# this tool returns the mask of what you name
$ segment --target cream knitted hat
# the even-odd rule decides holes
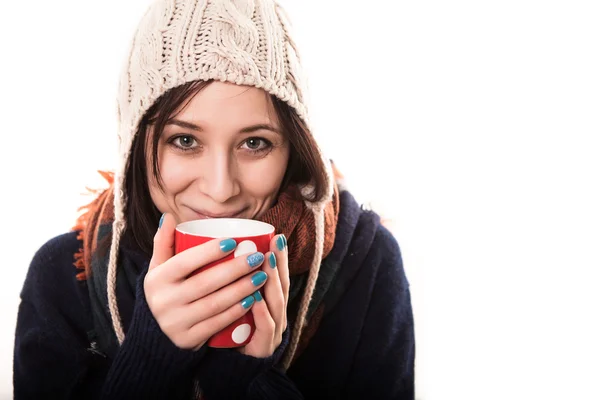
[[[172,88],[196,80],[215,80],[260,88],[289,104],[310,127],[305,102],[305,81],[300,67],[298,53],[290,35],[290,26],[282,8],[272,0],[155,0],[143,17],[134,36],[120,81],[118,97],[119,143],[119,164],[115,172],[114,189],[115,216],[108,271],[108,297],[113,326],[119,343],[123,343],[124,335],[116,299],[116,274],[119,243],[126,224],[124,209],[126,194],[123,189],[124,176],[128,167],[133,140],[142,117],[158,98]],[[330,164],[319,150],[328,178],[327,193],[316,203],[305,202],[315,215],[316,250],[290,343],[283,365],[288,367],[295,352],[315,285],[323,252],[324,208],[333,195],[333,176]],[[312,192],[312,185],[301,188],[305,196]]]

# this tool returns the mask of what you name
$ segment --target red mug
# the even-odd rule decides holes
[[[175,254],[179,253],[185,250],[217,238],[233,238],[237,244],[235,251],[223,258],[199,268],[194,274],[216,266],[223,262],[245,254],[253,253],[258,251],[266,254],[270,249],[270,242],[274,235],[275,228],[269,224],[251,219],[229,218],[214,218],[188,221],[177,225],[175,236]],[[254,317],[250,311],[221,331],[212,336],[207,343],[208,347],[223,348],[241,347],[249,343],[255,331]]]

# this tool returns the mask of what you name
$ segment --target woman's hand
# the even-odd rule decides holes
[[[287,305],[290,285],[288,263],[287,242],[286,237],[282,234],[276,236],[271,240],[270,251],[266,255],[266,260],[263,265],[262,269],[268,276],[267,282],[263,288],[264,300],[257,290],[254,296],[256,300],[252,309],[256,330],[250,342],[245,346],[238,349],[241,353],[259,358],[265,358],[271,356],[282,341],[283,334],[287,326]]]
[[[179,348],[196,350],[203,346],[211,336],[225,328],[245,314],[255,302],[253,294],[265,284],[265,279],[274,274],[260,271],[259,266],[264,262],[264,254],[258,253],[241,256],[225,262],[214,268],[210,268],[195,275],[190,275],[201,267],[226,256],[234,250],[231,241],[216,239],[184,251],[175,256],[174,243],[176,221],[172,215],[165,214],[162,225],[155,235],[153,253],[148,272],[144,280],[144,289],[147,302],[152,313],[164,333]],[[265,328],[261,326],[261,337]]]

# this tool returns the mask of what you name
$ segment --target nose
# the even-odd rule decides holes
[[[202,166],[203,170],[201,173],[203,179],[200,180],[200,189],[206,195],[212,198],[215,202],[224,203],[231,198],[234,197],[240,193],[240,186],[236,176],[236,170],[237,168],[233,159],[227,152],[220,151],[208,156]]]

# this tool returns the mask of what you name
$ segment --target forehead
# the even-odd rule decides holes
[[[276,123],[277,119],[270,95],[263,90],[252,86],[243,86],[218,81],[210,84],[194,95],[177,114],[178,119],[209,122],[213,120],[222,122],[257,123],[267,122]]]

